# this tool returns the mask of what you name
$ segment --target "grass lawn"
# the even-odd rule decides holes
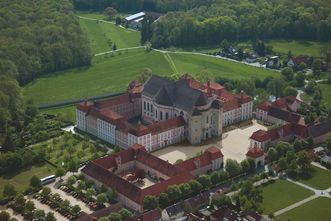
[[[137,78],[144,68],[148,68],[152,69],[154,73],[165,76],[173,74],[176,70],[180,73],[190,73],[194,74],[205,70],[213,76],[222,76],[234,79],[241,79],[250,78],[254,76],[262,79],[268,76],[278,76],[277,72],[271,71],[233,62],[215,58],[197,55],[169,54],[169,56],[155,51],[148,53],[141,49],[132,51],[111,57],[111,55],[95,57],[93,65],[89,67],[76,69],[55,73],[38,78],[24,88],[24,93],[26,97],[34,99],[37,104],[41,104],[62,101],[70,99],[87,97],[95,95],[99,95],[122,91],[126,88],[129,82]]]
[[[71,122],[75,122],[76,118],[76,106],[74,105],[70,105],[72,106],[67,106],[59,108],[54,108],[41,110],[42,113],[49,114],[57,116],[58,114],[62,114],[62,117],[67,120],[70,120]]]
[[[322,104],[324,104],[327,108],[331,108],[331,98],[330,100],[331,94],[331,85],[327,84],[319,84],[319,86],[322,91]],[[312,100],[312,96],[308,95],[307,93],[303,93],[301,96],[301,98],[303,101],[308,103],[309,102]]]
[[[2,198],[2,194],[5,184],[9,183],[15,186],[16,190],[20,192],[24,191],[29,187],[30,179],[34,174],[40,178],[41,178],[54,174],[55,170],[55,168],[49,164],[42,164],[38,165],[35,165],[21,170],[21,171],[14,173],[10,173],[3,175],[0,176],[0,199]]]
[[[37,151],[41,149],[45,150],[45,155],[46,159],[55,164],[59,166],[66,168],[67,164],[71,159],[75,159],[77,162],[81,163],[104,156],[107,153],[108,149],[106,148],[97,147],[93,144],[85,141],[70,134],[66,134],[62,136],[57,138],[55,138],[50,140],[33,146],[32,149],[33,151]]]
[[[301,182],[314,188],[323,190],[331,187],[331,172],[317,167],[315,166],[312,167],[313,170],[312,177],[308,179],[304,180],[298,180]]]
[[[188,73],[195,74],[204,71],[208,72],[212,77],[225,77],[233,79],[242,79],[254,77],[258,78],[263,79],[268,76],[275,76],[279,75],[278,72],[272,71],[266,69],[253,67],[251,66],[222,59],[211,57],[199,55],[177,54],[173,54],[171,53],[169,54],[173,61],[179,73]]]
[[[325,221],[330,220],[331,214],[331,199],[327,198],[320,197],[320,198],[315,199],[304,204],[279,216],[274,220],[285,221],[289,221],[287,220],[296,221]]]
[[[323,95],[322,101],[322,105],[323,103],[326,107],[331,108],[331,85],[329,84],[319,84],[320,87],[322,91],[322,97]]]
[[[139,46],[140,44],[140,32],[127,29],[119,27],[113,24],[102,22],[100,21],[90,20],[79,18],[80,25],[85,33],[86,33],[88,38],[90,42],[93,53],[98,53],[107,51],[112,50],[113,43],[116,43],[117,49],[124,48]]]
[[[296,56],[299,55],[307,55],[317,57],[322,57],[326,56],[322,53],[322,49],[328,46],[331,46],[331,42],[322,43],[318,42],[302,41],[295,41],[277,40],[273,40],[275,41],[270,41],[266,43],[272,45],[273,49],[274,52],[283,54],[287,54],[290,49],[292,53],[292,54]]]
[[[275,183],[265,185],[260,188],[262,188],[263,200],[262,206],[264,214],[268,214],[273,213],[279,210],[308,197],[314,193],[304,188],[297,185],[284,180],[278,180],[274,182]]]

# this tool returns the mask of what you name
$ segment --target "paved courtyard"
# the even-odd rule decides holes
[[[201,145],[193,146],[188,143],[183,143],[175,145],[170,146],[160,150],[153,152],[152,154],[158,157],[171,163],[175,163],[179,159],[185,160],[189,158],[193,157],[198,153],[207,149],[208,147],[213,146],[217,147],[221,150],[224,155],[224,159],[233,159],[239,162],[245,159],[245,155],[248,149],[249,145],[249,138],[252,134],[254,132],[260,129],[268,129],[264,126],[259,124],[254,120],[252,125],[234,129],[230,131],[223,133],[222,139],[218,138],[209,140]]]

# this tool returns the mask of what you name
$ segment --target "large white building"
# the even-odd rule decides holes
[[[150,77],[144,85],[134,80],[129,86],[127,91],[121,95],[95,102],[90,102],[86,101],[79,104],[76,111],[78,129],[89,133],[103,140],[126,149],[136,143],[143,145],[147,151],[152,151],[173,144],[178,143],[186,139],[193,144],[198,144],[212,137],[220,137],[222,134],[222,127],[238,122],[252,118],[252,99],[243,92],[239,95],[232,94],[224,89],[221,85],[210,81],[206,84],[202,84],[190,76],[186,74],[179,80],[175,81],[154,75]]]

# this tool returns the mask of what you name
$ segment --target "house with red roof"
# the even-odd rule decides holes
[[[263,130],[259,130],[253,133],[250,138],[250,148],[255,148],[253,147],[261,148],[265,151],[267,151],[268,147],[274,145],[280,141],[293,142],[297,138],[306,139],[304,138],[312,137],[315,144],[319,144],[325,142],[327,138],[331,135],[331,120],[326,120],[328,121],[321,122],[314,125],[308,125],[310,126],[294,123],[290,123],[271,129],[267,131]]]
[[[301,107],[302,103],[303,102],[295,98],[297,97],[291,96],[287,96],[279,99],[271,103],[269,102],[264,102],[258,105],[258,106],[256,110],[256,119],[269,123],[274,124],[283,125],[289,123],[293,123],[304,124],[304,120],[303,116],[297,113],[298,109]]]
[[[190,172],[193,176],[197,177],[202,174],[205,174],[210,171],[214,171],[223,168],[224,161],[223,160],[223,155],[221,151],[221,150],[216,147],[209,147],[206,151],[199,156],[197,156],[182,162],[176,165],[178,167]]]

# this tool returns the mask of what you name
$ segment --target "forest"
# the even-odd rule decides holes
[[[91,53],[89,44],[78,23],[73,14],[73,6],[70,0],[61,0],[57,1],[49,0],[5,0],[0,2],[0,57],[6,64],[9,63],[16,70],[17,74],[16,78],[20,85],[24,85],[31,81],[36,77],[42,74],[79,66],[89,65],[91,61]]]
[[[139,11],[150,11],[163,12],[183,10],[187,10],[204,5],[210,5],[217,0],[73,0],[73,4],[77,10],[94,11],[103,11],[105,8],[110,7],[116,8],[118,11],[135,13]]]
[[[235,41],[281,39],[309,40],[318,41],[329,41],[331,38],[331,0],[325,0],[310,1],[306,0],[235,0],[231,1],[225,0],[216,0],[211,6],[205,5],[188,10],[177,11],[168,13],[149,27],[143,27],[143,29],[152,29],[141,33],[153,33],[148,36],[142,36],[143,39],[150,40],[154,47],[162,47],[190,45],[211,45],[218,44],[223,40]]]

